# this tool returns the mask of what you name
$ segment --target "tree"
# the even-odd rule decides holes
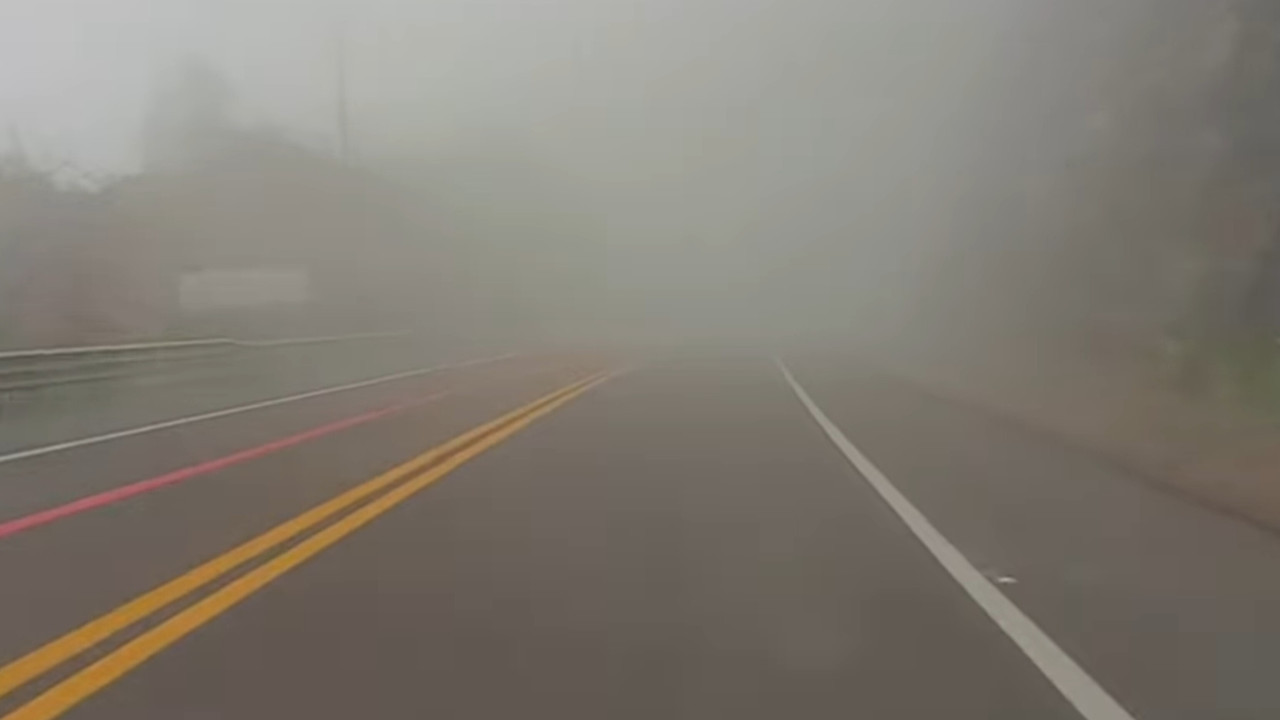
[[[233,95],[230,85],[221,74],[201,59],[192,57],[183,62],[172,77],[154,91],[150,108],[144,122],[143,143],[144,164],[148,171],[173,172],[193,166],[220,152],[234,129],[231,114]]]

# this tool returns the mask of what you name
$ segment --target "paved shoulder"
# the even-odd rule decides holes
[[[1139,718],[1247,719],[1280,717],[1280,686],[1274,681],[1280,653],[1280,537],[1184,500],[1054,439],[967,407],[942,400],[842,357],[793,358],[788,364],[830,417],[969,558],[992,577],[1005,578],[1002,590]]]

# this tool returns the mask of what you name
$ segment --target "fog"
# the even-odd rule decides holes
[[[76,706],[115,717],[256,717],[272,705],[337,716],[349,707],[553,707],[566,719],[612,715],[562,708],[660,707],[666,717],[834,717],[844,702],[872,709],[848,717],[1129,717],[1238,717],[1280,717],[1278,617],[1280,496],[1280,0],[0,0],[0,537],[13,572],[0,571],[0,616],[18,619],[0,649],[0,718],[50,718]],[[222,544],[317,503],[322,503],[221,555]],[[282,590],[220,617],[281,578]],[[217,628],[153,658],[215,617]],[[130,712],[167,703],[190,713]]]
[[[1117,125],[1212,76],[1235,40],[1229,4],[1134,2],[810,0],[559,0],[540,2],[273,0],[11,0],[0,11],[0,119],[7,127],[8,153],[39,169],[95,188],[204,163],[157,161],[157,137],[168,137],[167,158],[194,136],[162,128],[181,113],[185,67],[216,78],[218,122],[332,161],[360,181],[329,183],[326,193],[362,198],[360,209],[330,207],[334,218],[303,218],[316,200],[258,200],[285,215],[270,222],[270,263],[307,266],[319,257],[351,269],[352,296],[381,296],[377,320],[457,333],[468,324],[498,325],[525,338],[770,340],[828,342],[1024,333],[1031,328],[1072,333],[1100,318],[1137,317],[1160,329],[1181,312],[1182,296],[1161,273],[1132,275],[1116,258],[1070,248],[1108,246],[1120,232],[1133,268],[1186,265],[1184,255],[1152,251],[1143,238],[1169,238],[1158,220],[1205,175],[1194,151],[1174,159],[1179,188],[1143,195],[1144,209],[1117,219],[1091,191],[1132,169],[1110,163]],[[253,264],[250,254],[225,253],[177,265]],[[309,174],[256,175],[280,193]],[[180,216],[159,232],[145,211],[134,210],[155,235],[180,236]],[[208,222],[240,212],[211,201],[199,212]],[[374,214],[383,226],[380,246],[364,236]],[[182,243],[238,243],[215,232]],[[347,137],[341,139],[338,94],[343,94]]]

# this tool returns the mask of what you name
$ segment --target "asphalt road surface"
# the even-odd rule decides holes
[[[847,358],[705,354],[645,359],[539,355],[459,363],[322,393],[306,390],[207,418],[200,413],[237,407],[211,401],[193,419],[152,413],[141,430],[42,451],[29,443],[0,456],[0,719],[505,718],[609,719],[940,718],[975,720],[1280,718],[1280,537],[1169,495],[1078,450],[875,374]],[[0,433],[23,422],[0,416]]]

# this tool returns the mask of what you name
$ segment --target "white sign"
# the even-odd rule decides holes
[[[202,311],[280,305],[301,304],[308,301],[310,294],[309,273],[300,269],[258,268],[208,270],[185,273],[179,279],[179,301],[182,309],[188,311]]]

